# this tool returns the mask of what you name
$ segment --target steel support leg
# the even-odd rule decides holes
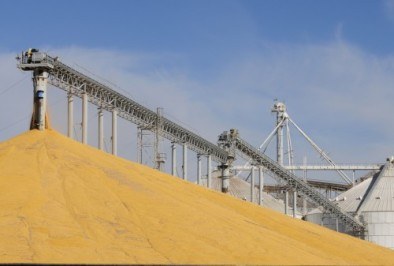
[[[200,185],[201,185],[202,178],[201,167],[202,166],[201,159],[201,155],[199,154],[197,154],[197,184]]]
[[[172,149],[172,161],[171,174],[174,176],[176,176],[176,144],[177,143],[173,142],[171,147]]]
[[[262,205],[263,203],[263,195],[264,179],[264,173],[262,167],[259,167],[259,205]]]
[[[295,191],[293,191],[293,218],[296,218],[297,202],[297,192]]]
[[[138,127],[137,130],[137,162],[140,164],[142,164],[142,160],[143,154],[142,155],[143,132],[141,127]]]
[[[115,109],[113,110],[112,111],[112,153],[113,155],[117,155],[117,110]]]
[[[69,92],[67,97],[68,99],[68,136],[69,138],[73,138],[74,137],[73,130],[74,121],[73,116],[73,95],[70,93]]]
[[[185,142],[183,145],[183,161],[182,176],[184,180],[187,180],[187,145]]]
[[[285,206],[284,205],[285,211],[286,216],[288,213],[288,192],[286,189],[285,194],[285,199],[284,204]]]
[[[82,98],[82,142],[83,144],[87,144],[88,136],[87,137],[88,131],[88,95],[85,93],[83,93]]]
[[[210,188],[211,188],[212,184],[211,186],[211,177],[212,179],[211,172],[212,172],[211,167],[211,155],[208,155],[207,158],[207,187]]]
[[[98,117],[98,147],[100,150],[104,150],[104,127],[103,123],[104,121],[103,116],[103,112],[102,108],[99,108]]]
[[[250,202],[252,202],[253,204],[254,200],[254,194],[255,180],[254,171],[255,173],[254,169],[255,171],[254,167],[251,167],[251,178],[250,189],[251,187],[250,194]]]

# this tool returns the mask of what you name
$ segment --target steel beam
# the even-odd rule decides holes
[[[341,165],[335,164],[337,165],[302,165],[286,166],[284,167],[288,170],[326,170],[330,171],[337,170],[347,170],[352,171],[361,170],[379,170],[382,166],[384,164],[368,164],[362,165],[364,164],[356,165],[349,165],[343,164],[345,165]]]
[[[288,170],[292,171],[299,170],[306,171],[310,170],[323,171],[328,171],[343,170],[354,171],[359,170],[357,171],[370,170],[379,170],[384,165],[382,164],[369,164],[351,165],[345,164],[341,165],[337,164],[335,166],[329,165],[303,165],[283,166],[283,167]],[[252,166],[233,166],[233,169],[239,171],[249,171],[251,167]]]

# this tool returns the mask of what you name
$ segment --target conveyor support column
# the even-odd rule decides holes
[[[87,144],[88,125],[88,95],[85,93],[83,93],[82,98],[82,142],[83,144]]]
[[[185,143],[183,143],[183,161],[182,174],[182,178],[185,180],[187,180],[187,144]]]
[[[174,142],[172,142],[172,147],[171,145],[172,151],[172,161],[171,174],[174,176],[176,176],[176,143]]]
[[[261,167],[259,167],[259,205],[262,205],[263,203],[263,195],[264,179],[264,175],[263,168]]]
[[[210,153],[207,157],[207,187],[210,188],[211,188],[211,180],[212,176],[211,163],[211,156]]]
[[[254,171],[255,173],[254,169],[255,170],[253,166],[251,168],[251,174],[250,172],[251,178],[251,182],[250,187],[251,185],[250,198],[250,202],[252,202],[253,204],[254,200],[254,192],[255,180]]]
[[[197,154],[197,184],[200,185],[201,185],[202,177],[201,169],[202,165],[201,160],[201,155],[199,154]]]
[[[98,136],[98,147],[100,150],[104,150],[104,124],[103,126],[104,121],[103,116],[103,112],[102,108],[99,108],[98,117],[98,131],[99,129]]]
[[[294,190],[293,193],[293,218],[296,218],[297,202],[297,191]]]
[[[117,113],[118,113],[116,109],[113,109],[112,112],[112,153],[113,155],[117,155]]]
[[[69,138],[73,138],[73,126],[74,122],[73,115],[73,96],[71,92],[69,92],[67,97],[68,99],[68,136]]]
[[[285,192],[285,199],[284,203],[285,213],[287,216],[288,212],[288,204],[289,203],[288,196],[289,198],[288,194],[289,194],[287,189]]]

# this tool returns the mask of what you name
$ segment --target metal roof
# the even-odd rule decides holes
[[[355,213],[357,210],[361,202],[361,200],[364,196],[367,190],[370,185],[372,178],[368,178],[347,191],[341,194],[334,199],[333,200],[338,203],[338,205],[343,211],[348,212]]]
[[[371,178],[365,180],[351,189],[337,197],[338,206],[347,212],[359,213],[366,212],[373,212],[394,211],[394,167],[393,160],[387,163],[382,170]]]

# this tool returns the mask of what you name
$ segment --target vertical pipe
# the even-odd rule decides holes
[[[185,142],[183,145],[183,163],[182,172],[182,176],[184,180],[187,180],[187,145]]]
[[[211,166],[211,156],[210,153],[207,157],[207,187],[210,188],[211,188],[211,176],[212,178],[211,173],[212,173]]]
[[[45,70],[39,69],[35,69],[33,74],[34,94],[34,108],[32,120],[31,129],[45,130],[47,128],[46,121],[46,115],[47,93],[47,81],[49,74]]]
[[[297,202],[297,193],[294,189],[293,194],[293,218],[296,218]]]
[[[137,129],[137,162],[140,164],[142,164],[142,146],[143,138],[142,129],[143,128],[139,127]]]
[[[285,194],[285,199],[284,204],[285,206],[284,205],[285,211],[286,216],[288,213],[288,192],[286,189]]]
[[[228,166],[229,165],[222,165],[222,186],[221,191],[224,193],[228,193],[229,189],[229,184],[230,172]]]
[[[283,166],[283,122],[280,126],[280,123],[284,120],[282,119],[287,119],[286,111],[286,107],[284,103],[278,102],[276,102],[273,107],[272,112],[276,112],[277,113],[276,126],[278,126],[276,134],[277,136],[277,162],[281,165]]]
[[[339,223],[338,218],[335,219],[336,223],[336,230],[338,233],[339,229]]]
[[[176,143],[174,142],[172,142],[172,163],[171,174],[174,176],[176,176]]]
[[[277,132],[277,162],[281,165],[283,166],[283,125],[282,125],[278,127]],[[283,115],[283,113],[278,112],[277,117],[277,125],[281,122]]]
[[[254,200],[254,195],[255,179],[254,174],[255,170],[254,172],[254,168],[252,165],[251,170],[251,180],[250,189],[251,187],[250,196],[250,202],[252,202],[253,204]]]
[[[113,155],[117,155],[117,111],[118,110],[114,109],[112,111],[112,153]]]
[[[154,148],[155,168],[159,170],[162,170],[162,159],[160,155],[160,134],[161,130],[162,118],[163,108],[159,108],[161,107],[157,108],[156,117],[156,122],[154,136],[155,134],[154,143]]]
[[[202,166],[201,159],[201,155],[199,154],[197,154],[197,184],[200,185],[201,185],[202,178],[201,167]]]
[[[68,95],[68,136],[69,138],[73,138],[73,123],[74,125],[73,118],[73,96],[71,92],[69,92]]]
[[[263,194],[264,178],[264,173],[262,167],[259,167],[259,205],[262,205],[263,203]]]
[[[82,142],[83,144],[87,144],[88,123],[88,95],[85,93],[83,93],[82,98],[83,102],[82,100]]]
[[[98,147],[100,150],[104,150],[104,127],[103,123],[104,121],[103,116],[103,112],[102,108],[99,108],[98,119]]]

